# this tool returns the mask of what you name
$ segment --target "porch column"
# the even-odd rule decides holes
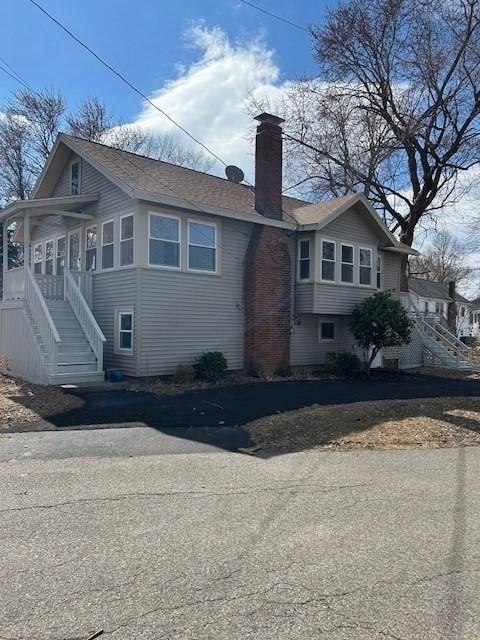
[[[24,217],[24,266],[29,268],[31,267],[30,256],[30,213],[25,210]]]

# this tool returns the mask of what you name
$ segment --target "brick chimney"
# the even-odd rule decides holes
[[[267,376],[288,371],[289,366],[291,290],[291,261],[286,230],[266,224],[255,224],[250,240],[245,259],[245,366],[251,372]],[[283,220],[282,205],[282,119],[263,112],[255,119],[259,121],[256,137],[255,170],[255,210],[267,219]]]

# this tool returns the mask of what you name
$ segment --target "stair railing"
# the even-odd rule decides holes
[[[430,321],[425,318],[420,314],[415,314],[414,317],[418,328],[422,335],[426,335],[432,339],[440,342],[442,346],[448,350],[449,347],[452,351],[452,357],[456,357],[458,367],[463,359],[468,364],[472,364],[472,354],[471,349],[434,319]]]
[[[103,371],[103,345],[106,340],[104,335],[93,315],[77,283],[69,270],[65,270],[64,277],[65,275],[65,299],[69,302],[76,317],[83,330],[95,356],[97,361],[97,369],[99,372]]]
[[[24,288],[25,294],[25,301],[34,322],[39,332],[42,341],[46,349],[48,357],[48,362],[51,368],[51,372],[54,376],[58,370],[58,351],[61,340],[48,308],[42,293],[30,268],[27,265],[24,270],[25,276],[25,284]]]

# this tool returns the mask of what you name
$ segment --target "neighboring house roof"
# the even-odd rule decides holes
[[[410,290],[420,297],[424,298],[435,299],[450,301],[451,299],[448,292],[448,285],[431,280],[411,277],[408,280],[409,291]],[[456,291],[456,298],[457,302],[461,302],[463,304],[470,304],[472,303]]]

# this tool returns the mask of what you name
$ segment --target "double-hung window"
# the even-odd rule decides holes
[[[45,242],[45,273],[49,275],[53,275],[54,257],[54,240],[49,240]]]
[[[381,289],[382,287],[382,257],[379,255],[377,255],[377,284],[376,282],[377,289]]]
[[[188,224],[188,268],[191,270],[209,272],[216,272],[217,268],[217,244],[216,239],[217,229],[215,224],[207,223],[202,223],[190,220]]]
[[[102,270],[112,269],[114,265],[114,221],[109,221],[102,224],[102,247],[101,256],[102,266]]]
[[[310,239],[300,239],[298,247],[298,280],[310,280]]]
[[[359,248],[359,284],[363,286],[372,286],[372,250],[367,248]]]
[[[120,265],[123,266],[132,265],[134,260],[134,216],[132,215],[122,216],[120,220]]]
[[[56,275],[64,275],[65,263],[66,241],[66,237],[61,237],[57,239],[56,248]]]
[[[153,213],[149,213],[149,264],[152,265],[170,268],[180,268],[180,220],[177,218]]]
[[[117,310],[116,325],[116,351],[120,353],[124,353],[128,354],[133,352],[134,315],[133,310]]]
[[[354,246],[346,244],[341,244],[341,282],[348,284],[353,284],[354,276]]]
[[[334,282],[335,280],[336,251],[336,246],[335,242],[324,240],[322,240],[321,245],[322,256],[321,265],[321,280],[326,281]]]
[[[70,195],[80,195],[80,161],[76,159],[70,166]]]
[[[39,243],[34,245],[34,253],[33,257],[34,267],[34,274],[42,274],[43,254],[43,243]]]
[[[96,271],[97,249],[97,225],[86,228],[86,259],[85,263],[86,271]]]

